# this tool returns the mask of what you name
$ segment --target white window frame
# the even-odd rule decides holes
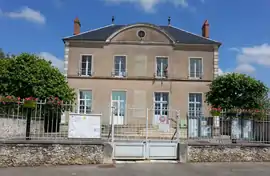
[[[94,75],[93,74],[93,58],[94,58],[92,54],[81,54],[80,57],[79,74],[81,76],[86,76],[86,77]],[[88,75],[88,66],[89,62],[86,63],[86,69],[85,67],[86,72],[85,73],[87,74],[83,75],[82,72],[82,62],[83,56],[90,56],[91,58],[91,69],[90,67],[91,71],[90,69],[90,75]]]
[[[201,92],[189,92],[188,95],[188,116],[192,118],[192,116],[190,116],[190,105],[191,103],[194,104],[194,117],[201,117],[199,116],[203,115],[203,93]],[[197,101],[196,102],[196,97],[195,95],[195,100],[193,101],[190,100],[190,95],[192,94],[197,94],[201,95],[201,102]],[[201,104],[200,109],[201,107],[200,111],[196,111],[197,105],[200,104]]]
[[[163,105],[166,104],[167,104],[167,110],[166,108],[167,112],[167,116],[169,113],[169,107],[170,103],[169,105],[170,98],[169,100],[170,96],[170,93],[165,91],[156,91],[158,92],[154,92],[153,95],[153,103],[154,111],[154,115],[159,115],[155,113],[157,110],[155,105],[156,103],[160,104],[160,115],[162,115],[163,109]],[[167,99],[168,97],[168,101],[164,101],[163,98],[163,96],[160,97],[160,100],[156,100],[156,93],[168,94],[166,95],[168,95]]]
[[[188,75],[189,79],[202,79],[203,73],[203,66],[204,68],[203,63],[203,57],[189,57],[188,68],[188,72],[189,70]],[[194,77],[191,76],[191,70],[192,72],[191,67],[191,61],[192,59],[196,59],[201,60],[201,72],[197,78],[196,74],[197,75],[196,69],[196,65],[195,64],[194,71],[195,69],[194,73]]]
[[[168,75],[169,61],[169,56],[156,56],[155,59],[155,77],[158,78],[166,78]],[[160,58],[167,59],[167,76],[162,75],[164,74],[163,65],[161,65],[161,74],[159,77],[158,72],[158,62],[156,61]]]
[[[81,89],[78,91],[78,95],[77,97],[78,101],[77,108],[77,113],[81,114],[86,114],[86,106],[85,106],[87,101],[90,101],[90,113],[92,112],[93,106],[93,91],[88,89]],[[80,97],[80,92],[81,92],[83,91],[87,91],[91,92],[91,97],[90,99],[86,99],[85,96],[82,100]],[[82,113],[80,111],[80,104],[81,106],[80,102],[83,101],[84,101],[84,112]]]
[[[113,76],[116,77],[120,77],[121,78],[122,77],[126,77],[127,75],[127,56],[125,55],[114,55],[113,58],[113,65],[114,63],[113,68]],[[122,74],[121,69],[121,63],[118,63],[119,67],[120,68],[118,73],[120,74],[118,76],[116,73],[116,68],[115,67],[116,63],[115,60],[116,62],[116,57],[124,57],[125,59],[125,66],[124,73],[123,74],[125,75],[120,75],[121,72]]]

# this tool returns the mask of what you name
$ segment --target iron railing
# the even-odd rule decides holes
[[[257,111],[237,110],[231,111],[227,111],[223,110],[214,116],[213,115],[207,116],[201,115],[193,116],[187,115],[188,126],[187,130],[189,142],[218,143],[270,143],[270,110]],[[194,113],[188,113],[191,114],[202,114],[199,112]]]

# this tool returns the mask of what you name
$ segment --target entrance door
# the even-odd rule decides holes
[[[123,125],[124,123],[125,112],[126,104],[126,92],[122,91],[113,91],[112,93],[111,108],[113,112],[111,113],[113,116],[113,120],[115,125]],[[111,117],[110,123],[112,123],[112,119]]]
[[[194,138],[199,137],[200,135],[200,118],[201,118],[203,114],[202,113],[202,94],[200,93],[189,93],[189,110],[188,115],[189,117],[188,119],[189,123],[188,121],[189,130],[188,128],[189,137]],[[205,130],[205,126],[201,129],[204,130]],[[202,132],[203,134],[206,132]]]
[[[154,115],[153,124],[157,125],[158,123],[159,125],[160,121],[167,120],[168,114],[168,107],[169,97],[169,93],[167,92],[156,92],[154,95]]]

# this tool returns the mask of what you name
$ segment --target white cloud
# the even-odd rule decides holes
[[[64,70],[64,61],[59,58],[58,58],[52,54],[48,52],[42,52],[38,54],[39,56],[44,58],[44,59],[52,62],[52,65],[58,68],[59,68],[59,69],[62,73]]]
[[[8,17],[11,18],[18,19],[22,19],[33,22],[41,24],[45,24],[46,20],[45,16],[40,12],[35,10],[28,7],[22,7],[19,11],[7,12],[2,12],[3,15]]]
[[[249,64],[241,64],[239,65],[235,68],[235,72],[244,73],[248,74],[253,73],[257,70],[251,65]]]
[[[235,70],[236,71],[238,72],[251,73],[255,72],[256,70],[254,66],[255,65],[270,67],[270,45],[268,44],[264,44],[260,45],[256,45],[252,47],[244,47],[239,49],[237,48],[231,48],[230,50],[236,51],[237,52],[237,56],[236,57],[238,65]]]
[[[240,52],[241,51],[237,48],[233,47],[234,48],[229,48],[230,51]]]
[[[219,67],[218,71],[218,75],[223,75],[224,73]]]
[[[264,44],[260,45],[251,47],[246,47],[241,49],[239,55],[238,53],[237,60],[238,62],[243,63],[256,64],[264,66],[270,66],[270,45],[268,44]]]
[[[104,1],[115,3],[131,3],[136,4],[143,8],[144,11],[147,12],[154,12],[157,5],[163,3],[170,3],[175,5],[176,6],[180,6],[184,8],[185,8],[189,7],[188,0],[106,0]]]

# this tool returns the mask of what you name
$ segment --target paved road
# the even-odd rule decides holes
[[[115,168],[100,168],[96,166],[71,166],[49,167],[23,168],[4,168],[0,169],[0,176],[177,176],[211,176],[209,175],[218,176],[270,176],[270,163],[227,163],[229,164],[223,163],[206,163],[204,164],[117,164]]]

